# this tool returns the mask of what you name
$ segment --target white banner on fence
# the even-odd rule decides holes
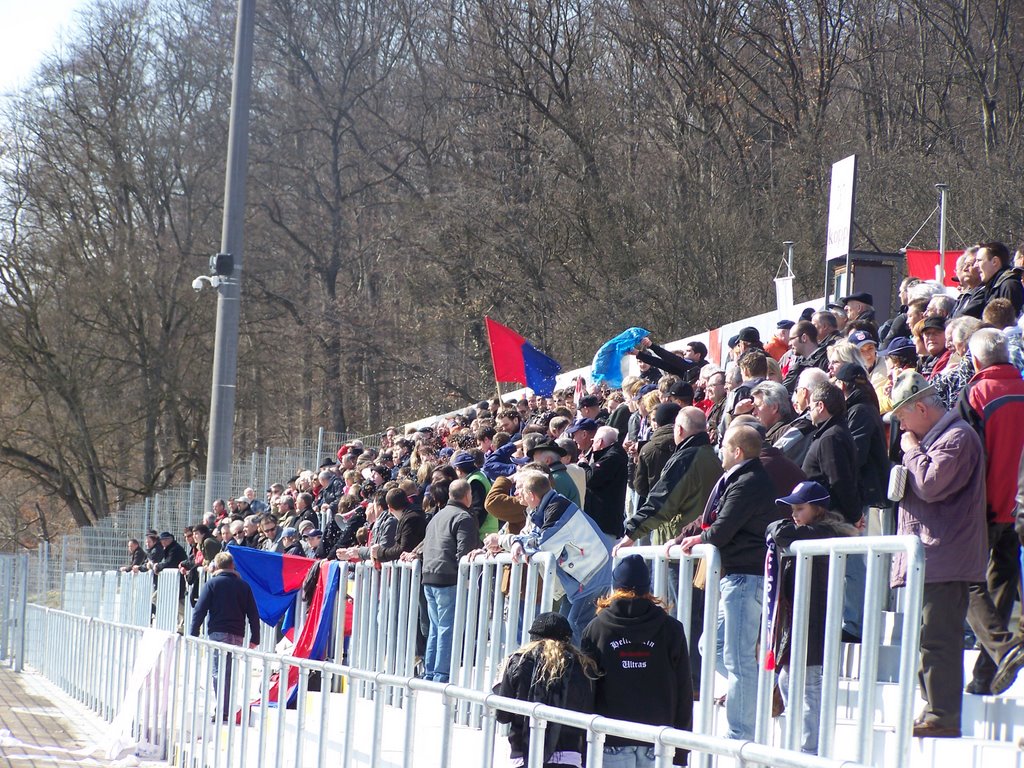
[[[139,643],[124,696],[102,742],[90,750],[90,754],[99,748],[108,759],[115,759],[130,752],[142,757],[153,756],[162,748],[139,741],[132,736],[134,721],[141,708],[153,704],[153,690],[155,685],[156,697],[155,702],[160,718],[166,718],[169,711],[170,698],[174,691],[173,664],[176,634],[156,629],[150,629],[144,633]]]

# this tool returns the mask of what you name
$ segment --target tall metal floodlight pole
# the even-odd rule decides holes
[[[223,216],[221,251],[233,265],[230,274],[219,283],[211,403],[206,486],[204,496],[204,509],[209,511],[215,498],[226,496],[231,491],[231,476],[240,304],[240,285],[243,260],[243,232],[246,189],[249,117],[255,13],[255,0],[238,0]]]
[[[935,185],[939,192],[939,211],[940,215],[939,226],[939,241],[938,243],[939,255],[938,265],[936,271],[936,279],[940,284],[944,283],[945,275],[946,230],[946,210],[948,189],[948,185],[944,183],[940,183]]]

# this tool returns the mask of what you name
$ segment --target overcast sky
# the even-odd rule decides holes
[[[75,22],[75,10],[87,6],[86,0],[0,0],[0,94],[5,94],[27,81],[44,56],[58,46],[64,29],[73,29]]]

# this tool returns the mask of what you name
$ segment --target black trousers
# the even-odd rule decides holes
[[[967,619],[982,648],[973,671],[974,679],[986,683],[991,682],[998,663],[1017,642],[1012,631],[1008,626],[1014,603],[1019,594],[1021,581],[1020,558],[1020,542],[1012,524],[990,524],[988,528],[990,553],[985,583],[970,584],[970,599]]]
[[[924,722],[933,722],[941,726],[960,727],[964,681],[963,664],[963,623],[968,610],[968,584],[964,582],[942,582],[924,584],[921,638],[921,665],[919,680],[927,705],[920,719]]]

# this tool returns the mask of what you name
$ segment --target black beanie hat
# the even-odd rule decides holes
[[[670,402],[660,403],[655,409],[654,414],[654,421],[656,425],[660,427],[674,423],[680,409],[678,404]]]
[[[614,568],[612,574],[612,585],[614,589],[619,590],[630,591],[638,595],[645,595],[651,592],[651,579],[649,567],[646,562],[640,555],[632,554],[622,559]]]
[[[567,619],[557,612],[546,612],[540,614],[536,617],[529,630],[529,635],[535,639],[548,639],[565,642],[572,641],[572,629]]]

